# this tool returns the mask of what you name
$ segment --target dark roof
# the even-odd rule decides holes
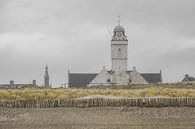
[[[142,76],[148,83],[153,84],[157,83],[162,82],[162,77],[161,72],[157,73],[140,73]],[[127,74],[129,74],[133,71],[127,71]]]
[[[157,83],[162,82],[162,77],[161,73],[141,73],[141,74],[145,80],[149,83],[153,83],[153,84]]]
[[[92,73],[94,74],[88,73],[69,73],[68,75],[69,87],[84,87],[88,85],[97,75],[97,73]]]
[[[97,75],[97,73],[92,73],[94,74],[88,73],[69,73],[68,76],[68,81],[69,87],[84,87],[88,85]],[[145,80],[149,83],[151,83],[156,84],[154,83],[162,82],[162,79],[161,72],[159,73],[141,73],[141,74]],[[132,71],[127,71],[127,73],[129,73]],[[110,72],[109,70],[108,72]]]
[[[190,77],[187,73],[187,75],[185,75],[184,80],[183,78],[182,82],[191,81],[195,81],[195,78],[194,77]]]
[[[157,83],[162,82],[162,77],[161,72],[157,73],[140,73],[142,76],[148,83],[153,84]],[[128,75],[129,74],[133,71],[127,71]]]
[[[25,86],[35,86],[32,84],[0,84],[0,88],[21,88]]]

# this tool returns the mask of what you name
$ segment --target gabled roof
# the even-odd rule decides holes
[[[162,77],[161,73],[141,73],[141,74],[145,80],[149,83],[157,83],[162,82]]]
[[[84,87],[88,85],[97,75],[97,73],[69,73],[68,75],[69,87]]]
[[[154,84],[157,83],[162,82],[162,77],[161,72],[157,73],[140,73],[143,78],[149,83],[152,84],[150,83]],[[127,74],[129,74],[133,71],[127,71]]]
[[[190,76],[189,76],[187,73],[182,81],[183,82],[191,81],[195,81],[195,78]]]
[[[86,87],[97,75],[97,73],[69,73],[68,75],[68,79],[69,87]],[[141,73],[141,74],[145,80],[149,83],[155,83],[153,84],[160,82],[162,82],[162,78],[161,73]],[[131,71],[127,71],[128,75]],[[112,71],[108,71],[109,73]]]

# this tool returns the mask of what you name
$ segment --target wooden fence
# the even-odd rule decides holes
[[[132,98],[120,99],[100,98],[82,99],[64,100],[30,100],[10,101],[0,101],[0,107],[17,108],[44,108],[63,107],[77,107],[81,108],[92,107],[109,107],[107,106],[114,107],[120,107],[124,106],[129,107],[195,107],[195,97],[179,97],[159,98],[153,97],[155,98],[148,97],[150,98],[143,97],[145,98]]]

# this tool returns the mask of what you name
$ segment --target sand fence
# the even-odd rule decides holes
[[[0,107],[17,108],[45,108],[64,107],[76,107],[80,108],[95,107],[124,107],[122,106],[131,107],[195,107],[195,97],[150,97],[130,98],[119,97],[99,96],[89,96],[91,97],[86,97],[77,99],[65,100],[18,100],[20,101],[15,100],[11,101],[12,100],[6,101],[0,100]]]

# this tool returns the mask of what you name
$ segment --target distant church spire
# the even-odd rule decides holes
[[[44,82],[44,86],[49,88],[50,87],[49,84],[49,80],[48,67],[46,63],[45,69]]]

